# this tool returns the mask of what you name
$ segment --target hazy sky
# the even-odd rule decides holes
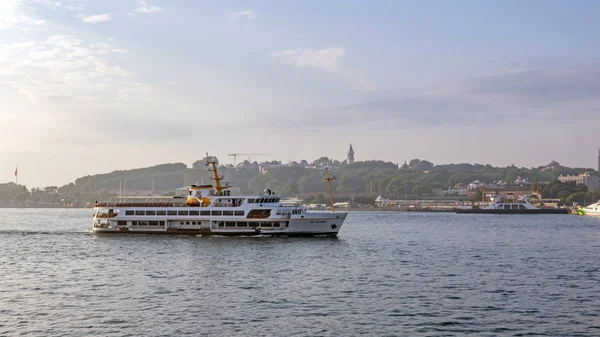
[[[228,153],[262,152],[272,154],[255,159],[313,160],[324,154],[342,160],[351,141],[358,160],[377,159],[399,162],[416,157],[437,163],[474,162],[497,165],[538,166],[555,159],[565,165],[595,167],[600,135],[600,1],[507,0],[437,1],[298,1],[56,0],[0,0],[0,182],[14,180],[15,165],[19,165],[20,181],[31,187],[66,183],[80,176],[168,162],[183,162],[190,165],[207,151],[225,161],[233,161]]]

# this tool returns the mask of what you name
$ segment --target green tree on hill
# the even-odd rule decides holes
[[[312,203],[319,204],[325,204],[326,202],[326,200],[323,194],[322,193],[318,193],[312,201]]]

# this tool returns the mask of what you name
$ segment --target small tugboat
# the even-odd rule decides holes
[[[104,203],[96,202],[93,217],[93,232],[97,234],[143,234],[166,235],[215,235],[238,236],[273,235],[302,236],[337,236],[347,215],[347,212],[335,212],[330,181],[334,179],[326,169],[326,178],[329,187],[332,211],[308,212],[303,206],[283,205],[280,197],[267,188],[263,195],[244,196],[230,194],[229,186],[220,184],[223,177],[218,175],[216,162],[210,160],[207,164],[214,175],[215,185],[191,185],[187,197],[118,197],[116,201]]]
[[[569,210],[565,208],[541,208],[535,207],[526,195],[516,199],[504,199],[499,196],[491,196],[491,204],[482,208],[462,208],[456,209],[456,213],[487,214],[570,214]]]

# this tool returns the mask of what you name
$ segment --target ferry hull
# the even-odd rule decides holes
[[[151,235],[177,235],[200,236],[337,236],[348,213],[329,213],[327,219],[322,216],[318,217],[304,216],[302,218],[290,219],[265,219],[275,221],[287,220],[287,225],[283,228],[273,228],[245,227],[241,229],[237,227],[227,228],[218,227],[216,228],[197,228],[159,227],[150,229],[131,226],[123,226],[93,227],[93,234],[128,234]]]
[[[508,210],[500,209],[458,209],[455,213],[470,214],[530,214],[568,214],[571,212],[567,209],[512,209]]]
[[[94,229],[94,234],[99,235],[121,235],[125,234],[134,235],[157,235],[194,236],[267,236],[278,236],[299,237],[324,236],[337,237],[338,232],[274,232],[267,233],[265,232],[217,232],[193,230],[189,231],[187,230],[165,231],[145,231],[141,230],[131,231],[123,231],[111,229],[106,229],[98,230]]]

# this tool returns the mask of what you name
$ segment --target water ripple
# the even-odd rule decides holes
[[[117,236],[98,237],[90,235],[90,210],[3,209],[0,226],[0,336],[26,335],[77,336],[88,335],[111,336],[274,336],[455,336],[470,335],[511,336],[597,336],[600,331],[600,269],[597,262],[597,251],[600,246],[600,219],[571,216],[471,216],[451,214],[385,213],[351,213],[339,238],[270,238]]]

